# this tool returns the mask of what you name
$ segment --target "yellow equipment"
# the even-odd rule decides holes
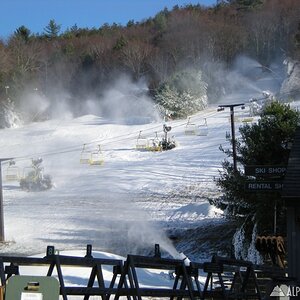
[[[194,124],[196,123],[191,123],[190,119],[192,118],[190,117],[189,116],[188,121],[185,127],[185,134],[188,135],[206,136],[208,135],[208,129],[206,117],[204,120],[204,123],[200,125]]]
[[[15,161],[10,159],[9,164],[6,170],[6,175],[5,177],[7,181],[18,181],[20,178],[20,173],[19,169],[16,165]]]
[[[98,149],[94,151],[88,150],[87,151],[86,144],[84,144],[80,155],[80,162],[81,164],[98,165],[102,165],[104,162],[103,156],[100,145],[98,145]]]
[[[147,138],[142,135],[142,131],[140,131],[137,140],[136,145],[136,149],[140,150],[151,151],[160,151],[162,150],[160,141],[158,137],[157,132],[155,138]]]
[[[92,152],[91,151],[89,163],[91,165],[102,165],[104,162],[103,155],[101,150],[101,146],[99,145],[98,144],[98,149],[96,151]]]
[[[89,164],[90,162],[91,155],[91,151],[88,151],[86,148],[86,144],[83,144],[83,146],[80,156],[80,164]]]

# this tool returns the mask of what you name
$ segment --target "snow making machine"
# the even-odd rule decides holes
[[[191,122],[191,117],[189,117],[187,123],[185,127],[185,135],[192,135],[203,136],[207,136],[208,134],[208,130],[207,121],[205,117],[204,120],[203,124],[198,125],[194,123]]]
[[[44,167],[42,166],[43,160],[40,156],[39,158],[31,159],[31,166],[28,166],[23,169],[23,174],[21,179],[20,177],[20,185],[21,189],[28,191],[41,191],[49,189],[53,187],[51,176],[47,174],[44,174]]]
[[[163,126],[164,135],[161,141],[160,140],[160,145],[162,149],[162,151],[169,150],[170,150],[176,147],[177,145],[177,143],[173,135],[170,139],[170,137],[168,137],[168,133],[171,131],[172,127],[165,124]]]

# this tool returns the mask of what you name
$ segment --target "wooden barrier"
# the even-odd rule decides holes
[[[260,300],[269,295],[275,282],[290,280],[286,276],[284,270],[272,267],[255,266],[250,262],[214,256],[210,262],[200,263],[191,262],[187,265],[181,260],[162,258],[158,256],[150,257],[134,255],[128,255],[125,263],[121,260],[93,258],[90,248],[86,257],[77,257],[51,254],[41,258],[28,257],[0,256],[0,275],[2,287],[8,278],[14,275],[20,274],[19,266],[45,266],[47,270],[47,276],[52,276],[55,268],[60,286],[60,294],[63,300],[68,300],[69,295],[83,296],[82,300],[87,300],[92,296],[100,296],[102,300],[109,300],[112,295],[117,300],[124,295],[129,300],[140,300],[144,297],[168,298],[172,300],[175,298],[180,300],[184,298],[191,299],[255,299]],[[148,269],[165,270],[174,275],[174,279],[169,288],[145,287],[141,286],[137,269]],[[75,268],[89,268],[90,273],[86,286],[66,286],[62,267],[71,266]],[[110,282],[104,281],[102,267],[107,265],[112,267],[112,276]],[[202,289],[199,280],[199,271],[207,275]],[[3,300],[3,286],[0,290],[0,300]]]
[[[116,292],[113,288],[118,275],[121,271],[123,264],[123,260],[107,259],[102,259],[90,257],[77,257],[58,255],[50,255],[43,258],[23,257],[2,256],[0,259],[0,276],[2,285],[5,285],[7,279],[14,275],[20,275],[19,268],[21,266],[43,266],[48,267],[47,276],[52,276],[54,269],[56,269],[59,283],[60,285],[60,294],[64,300],[68,300],[67,295],[84,295],[84,300],[88,300],[91,295],[100,295],[103,299],[107,299],[112,294]],[[87,286],[83,287],[66,286],[64,280],[62,269],[62,266],[82,267],[90,269],[90,274]],[[106,286],[103,276],[102,268],[105,264],[113,267],[113,276],[109,285],[110,286]]]
[[[167,259],[158,257],[149,257],[132,255],[128,255],[120,279],[115,299],[119,299],[119,297],[123,295],[133,296],[133,299],[141,300],[143,296],[160,297],[180,298],[185,297],[191,299],[199,298],[201,294],[200,285],[198,278],[198,269],[186,266],[182,260]],[[141,288],[136,270],[138,268],[146,268],[164,270],[172,271],[175,275],[174,283],[172,288],[163,288],[159,289],[155,288]],[[194,288],[193,281],[195,282],[196,288]],[[130,287],[126,289],[126,283]]]
[[[4,296],[5,286],[0,286],[0,300],[4,300]]]

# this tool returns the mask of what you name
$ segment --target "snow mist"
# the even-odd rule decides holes
[[[284,72],[282,63],[274,63],[269,66],[264,66],[255,60],[245,56],[239,56],[235,61],[232,68],[229,70],[222,66],[212,66],[208,65],[208,68],[214,70],[212,74],[212,82],[214,82],[214,87],[212,90],[216,89],[219,90],[219,95],[213,102],[224,104],[240,103],[241,102],[247,103],[252,98],[262,98],[262,91],[269,91],[273,94],[279,92],[281,84],[284,78]]]

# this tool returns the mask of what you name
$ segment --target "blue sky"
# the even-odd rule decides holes
[[[110,24],[114,22],[125,25],[128,20],[140,21],[146,18],[153,16],[158,12],[166,7],[170,9],[175,5],[198,4],[209,6],[215,4],[217,0],[1,0],[0,5],[0,38],[5,39],[11,35],[19,27],[23,25],[30,29],[32,33],[42,33],[44,29],[52,18],[60,25],[62,31],[76,24],[79,27],[86,27],[90,28],[94,27],[99,28],[102,24],[106,22]]]

